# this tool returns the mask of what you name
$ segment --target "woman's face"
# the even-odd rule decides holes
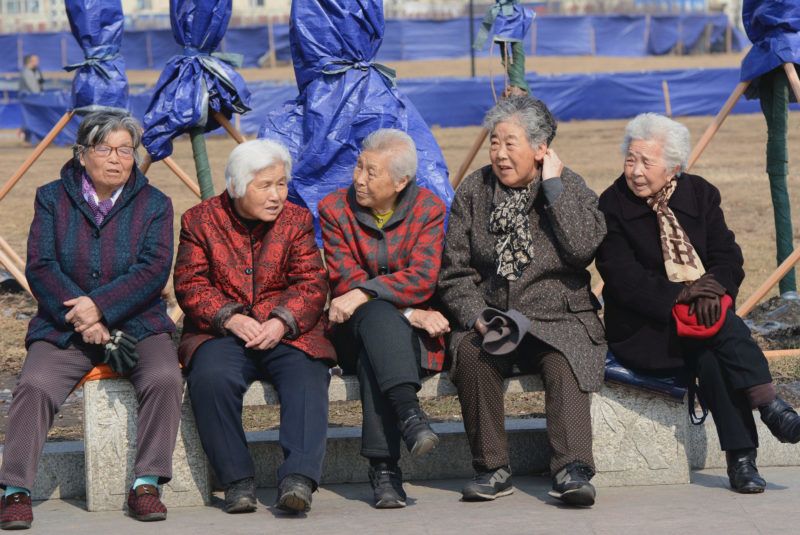
[[[266,222],[275,221],[283,209],[288,195],[288,178],[285,172],[285,167],[282,162],[263,169],[256,173],[254,177],[247,187],[244,197],[234,199],[234,205],[238,213],[244,218]]]
[[[122,129],[113,131],[101,142],[82,151],[80,155],[80,160],[93,184],[100,200],[110,197],[112,193],[127,182],[134,164],[133,147],[133,139],[127,130]]]
[[[523,128],[514,122],[500,122],[495,127],[490,138],[490,158],[493,171],[502,184],[508,187],[524,187],[533,181],[540,173],[543,159],[547,149],[546,143],[534,148],[528,141]]]
[[[630,144],[625,159],[624,170],[627,186],[637,197],[644,198],[649,197],[659,192],[675,175],[679,168],[667,169],[664,162],[662,141],[658,140],[633,140]]]
[[[360,154],[354,170],[353,178],[356,200],[359,205],[373,210],[379,213],[385,213],[393,209],[396,200],[399,194],[409,182],[408,177],[404,177],[400,182],[396,182],[392,177],[389,171],[391,153],[386,151],[376,151],[364,150]]]

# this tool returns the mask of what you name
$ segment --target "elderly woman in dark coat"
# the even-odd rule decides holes
[[[173,253],[172,201],[151,185],[135,164],[142,128],[131,116],[116,112],[96,112],[85,117],[78,130],[74,157],[62,167],[61,178],[36,190],[34,218],[29,235],[26,276],[38,304],[37,313],[30,323],[26,339],[28,352],[10,408],[0,481],[4,490],[1,529],[23,529],[31,525],[30,493],[47,432],[59,407],[82,377],[94,366],[110,357],[113,370],[127,373],[139,400],[134,481],[128,497],[128,515],[139,520],[163,520],[168,512],[160,500],[157,485],[171,480],[172,458],[179,422],[183,383],[170,333],[175,330],[160,294],[168,279]],[[122,336],[129,350],[123,362],[107,343]]]
[[[600,196],[600,207],[607,221],[608,235],[598,251],[597,267],[604,280],[605,318],[610,347],[621,364],[654,375],[685,373],[699,381],[699,394],[714,417],[721,447],[726,453],[730,483],[734,490],[744,493],[763,492],[765,485],[756,468],[757,432],[751,411],[757,408],[772,433],[782,441],[795,443],[800,440],[800,417],[776,393],[765,357],[732,307],[744,276],[741,250],[727,226],[720,205],[720,192],[703,178],[683,172],[690,149],[688,130],[682,125],[658,114],[641,114],[628,124],[622,148],[625,159],[623,174]]]
[[[444,232],[445,204],[432,193],[416,184],[417,157],[415,143],[404,131],[381,128],[365,138],[353,174],[353,186],[329,194],[319,205],[326,259],[331,277],[332,295],[329,314],[342,367],[349,373],[357,373],[360,384],[363,414],[362,453],[370,462],[369,474],[376,508],[404,508],[406,501],[399,465],[401,437],[412,455],[420,456],[434,448],[439,442],[417,400],[421,369],[441,371],[444,364],[443,334],[449,331],[448,321],[440,313],[430,308],[441,260]]]
[[[281,405],[279,441],[286,458],[277,470],[279,485],[276,507],[291,512],[307,512],[321,476],[327,433],[329,369],[336,362],[333,347],[324,335],[322,314],[328,291],[327,275],[315,240],[311,212],[287,200],[292,161],[287,149],[274,141],[251,140],[234,148],[225,170],[227,189],[184,213],[174,276],[175,295],[186,316],[178,355],[188,370],[188,385],[201,442],[220,482],[225,486],[224,510],[229,513],[253,512],[256,508],[254,467],[242,425],[243,396],[254,380],[269,380],[276,388]]]
[[[605,234],[605,222],[597,207],[597,197],[577,174],[564,167],[550,146],[556,132],[556,122],[542,101],[526,96],[513,96],[501,101],[488,112],[483,124],[491,132],[490,164],[467,177],[457,192],[451,210],[438,294],[454,328],[449,345],[454,361],[451,376],[458,389],[476,476],[461,492],[466,500],[493,499],[513,492],[504,425],[503,377],[510,374],[515,363],[524,371],[541,371],[545,385],[548,435],[552,451],[553,496],[573,505],[593,505],[596,493],[589,481],[594,474],[590,414],[590,393],[599,390],[602,384],[603,362],[606,351],[603,328],[597,316],[598,302],[590,292],[590,275],[586,269]],[[507,344],[496,345],[495,323],[506,324],[499,337],[509,339]],[[505,353],[517,343],[516,351],[500,356],[491,353]]]

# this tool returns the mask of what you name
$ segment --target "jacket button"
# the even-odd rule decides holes
[[[388,268],[385,266],[381,266],[379,269],[379,275],[384,275],[388,273]]]
[[[245,273],[249,275],[253,273],[253,269],[249,267],[245,269]]]
[[[94,238],[100,238],[100,231],[97,229],[95,229],[93,233]]]
[[[100,275],[99,271],[93,271],[91,275],[93,277],[91,278],[97,279],[101,276]]]

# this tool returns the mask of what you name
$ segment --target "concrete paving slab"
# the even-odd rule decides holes
[[[729,491],[724,471],[717,469],[692,473],[692,484],[605,488],[598,491],[598,503],[591,509],[575,509],[562,506],[548,495],[549,479],[537,477],[515,478],[516,493],[493,502],[465,503],[459,501],[462,480],[447,480],[406,483],[410,504],[406,509],[378,511],[371,507],[371,490],[367,484],[347,484],[326,486],[314,495],[312,511],[307,515],[296,517],[274,512],[269,505],[275,500],[275,489],[259,489],[259,507],[257,513],[242,515],[226,515],[219,509],[222,495],[216,494],[210,507],[171,508],[168,521],[145,525],[125,517],[119,512],[86,512],[83,502],[55,500],[36,503],[34,529],[28,533],[84,534],[88,533],[141,534],[261,534],[265,533],[330,535],[393,534],[498,534],[509,535],[527,533],[661,534],[694,533],[731,535],[757,533],[798,533],[794,515],[800,495],[800,467],[761,469],[770,484],[763,495],[740,495]]]

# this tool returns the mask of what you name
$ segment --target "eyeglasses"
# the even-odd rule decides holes
[[[114,150],[120,159],[130,160],[134,157],[135,149],[130,146],[125,146],[113,147],[103,144],[95,145],[91,147],[95,154],[101,157],[109,157]]]

